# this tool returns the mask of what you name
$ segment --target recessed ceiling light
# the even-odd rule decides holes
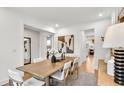
[[[99,13],[99,17],[102,17],[104,15],[101,13]]]
[[[55,27],[59,27],[58,23],[57,25],[56,23]]]

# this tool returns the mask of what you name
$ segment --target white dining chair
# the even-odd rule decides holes
[[[45,82],[40,80],[38,80],[34,78],[33,77],[28,79],[25,81],[24,82],[22,77],[18,72],[8,69],[8,73],[9,77],[10,80],[14,87],[15,86],[41,86],[45,85]]]
[[[44,60],[46,60],[41,57],[38,58],[34,58],[33,61],[33,63],[42,62]]]
[[[79,69],[78,71],[79,67],[79,58],[77,57],[75,58],[70,71],[73,76],[74,72],[78,73],[77,74],[77,79],[79,75]]]
[[[51,76],[52,79],[55,79],[63,83],[63,85],[66,85],[66,79],[68,75],[69,71],[70,70],[72,61],[68,61],[70,62],[65,63],[63,68],[61,73],[61,71],[58,71]]]

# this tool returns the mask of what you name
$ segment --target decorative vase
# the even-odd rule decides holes
[[[51,58],[51,62],[54,63],[56,62],[56,58],[54,54]]]

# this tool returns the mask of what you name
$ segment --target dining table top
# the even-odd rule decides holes
[[[48,77],[60,69],[62,69],[64,65],[64,63],[69,62],[67,61],[72,61],[72,63],[75,58],[76,57],[67,57],[63,60],[58,61],[60,62],[53,63],[49,60],[44,60],[40,62],[28,64],[28,65],[21,66],[16,68],[16,69],[27,73],[32,75],[37,76],[43,79],[47,78]]]

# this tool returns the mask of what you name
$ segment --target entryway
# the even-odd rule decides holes
[[[94,53],[95,39],[95,33],[94,29],[88,29],[84,31],[85,36],[86,40],[85,38],[86,42],[86,53],[87,51],[86,56],[86,62],[84,63],[85,69],[85,71],[91,73],[95,73],[95,71],[93,65]]]

